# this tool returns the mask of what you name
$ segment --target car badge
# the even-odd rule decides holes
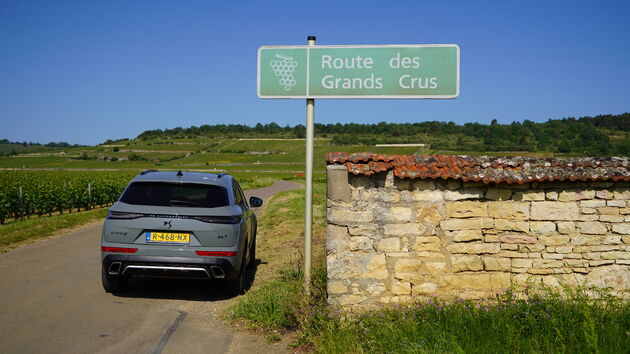
[[[168,229],[171,229],[172,228],[172,224],[170,223],[173,221],[164,221],[164,226],[167,226],[168,224]]]

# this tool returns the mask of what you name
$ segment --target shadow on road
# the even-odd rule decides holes
[[[112,294],[119,297],[142,298],[165,299],[197,301],[217,301],[224,300],[234,297],[227,292],[225,281],[214,279],[210,280],[196,279],[156,278],[134,277],[129,279],[125,291]],[[247,284],[248,290],[255,280],[257,270],[258,266],[262,263],[260,259],[256,259],[255,266],[247,269],[247,276],[248,280]]]

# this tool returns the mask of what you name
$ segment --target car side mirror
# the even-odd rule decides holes
[[[250,200],[249,200],[251,207],[258,208],[256,207],[260,207],[263,205],[263,201],[261,198],[255,197],[250,197]]]

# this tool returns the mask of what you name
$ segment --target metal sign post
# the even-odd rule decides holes
[[[315,99],[306,99],[306,149],[305,172],[305,210],[304,215],[305,219],[304,224],[304,277],[306,292],[310,294],[312,251],[312,213],[313,209],[312,198],[313,170],[313,156],[314,134],[314,109]],[[316,36],[309,36],[307,39],[308,46],[315,46]]]
[[[316,40],[315,36],[308,36],[306,46],[261,46],[258,50],[257,75],[257,97],[268,99],[306,99],[305,219],[304,232],[304,277],[306,291],[310,293],[312,253],[312,212],[314,113],[314,100],[322,98],[381,99],[401,98],[422,99],[446,99],[459,97],[460,69],[460,48],[454,44],[376,45],[315,45]]]

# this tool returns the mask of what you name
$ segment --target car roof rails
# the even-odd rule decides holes
[[[222,178],[224,176],[228,175],[228,173],[224,172],[220,172],[222,173],[217,174],[217,178]]]
[[[154,172],[158,172],[157,170],[153,169],[148,169],[150,170],[145,170],[140,173],[140,175],[143,175]]]

